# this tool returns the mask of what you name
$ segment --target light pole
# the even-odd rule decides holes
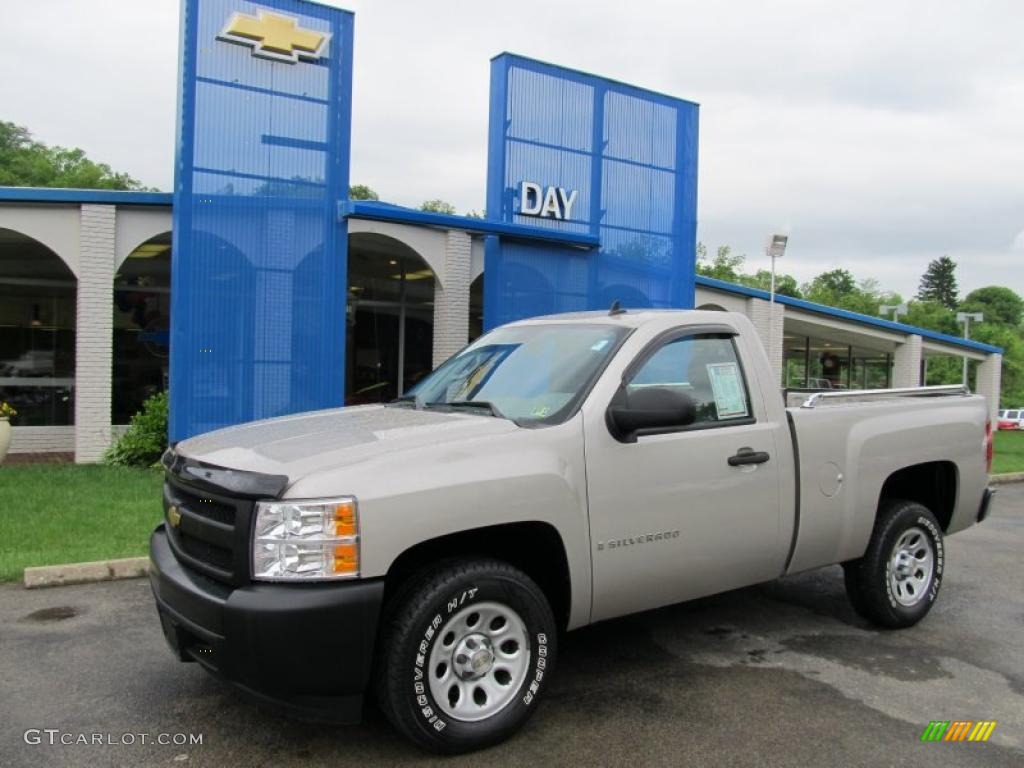
[[[908,305],[904,302],[903,304],[893,305],[881,305],[878,310],[880,315],[885,315],[891,312],[893,316],[893,322],[899,322],[899,317],[908,314]]]
[[[969,339],[969,327],[972,320],[976,322],[983,322],[984,318],[983,313],[974,313],[958,312],[956,316],[957,322],[962,323],[964,327],[964,340]],[[962,381],[964,387],[968,386],[968,359],[965,353],[963,358]]]
[[[774,331],[776,280],[776,260],[784,255],[788,241],[788,236],[784,234],[773,234],[768,239],[766,245],[766,253],[771,260],[770,292],[768,350],[769,357],[774,361],[773,357]]]

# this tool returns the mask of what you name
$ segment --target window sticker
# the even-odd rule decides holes
[[[733,362],[709,364],[706,366],[713,392],[718,418],[723,419],[745,417],[749,415],[744,390],[737,363]]]

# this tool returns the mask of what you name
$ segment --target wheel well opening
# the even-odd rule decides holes
[[[386,576],[384,600],[386,604],[409,578],[434,563],[450,557],[483,558],[495,558],[506,562],[521,570],[535,581],[548,598],[558,626],[563,629],[567,626],[571,604],[571,582],[565,549],[558,531],[548,523],[533,521],[493,526],[459,532],[423,542],[403,552],[390,567]]]
[[[938,461],[909,466],[895,472],[886,480],[881,492],[880,501],[887,499],[905,499],[918,502],[932,511],[944,532],[948,529],[956,503],[958,484],[958,476],[956,464],[946,461]]]

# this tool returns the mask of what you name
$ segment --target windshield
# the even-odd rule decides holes
[[[461,408],[473,413],[500,416],[522,423],[557,423],[569,417],[588,390],[592,381],[629,330],[621,326],[591,324],[579,325],[559,324],[501,327],[481,337],[420,382],[402,398],[424,408]]]

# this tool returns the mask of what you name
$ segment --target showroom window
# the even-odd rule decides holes
[[[112,405],[112,424],[127,424],[147,398],[166,389],[168,376],[170,309],[171,234],[167,232],[151,239],[135,248],[118,269],[114,279]]]
[[[0,400],[8,402],[17,410],[16,426],[58,426],[74,424],[73,392],[75,364],[76,280],[72,272],[54,252],[34,239],[13,230],[0,229]]]
[[[389,236],[367,233],[350,235],[346,357],[346,405],[388,402],[411,388],[432,370],[435,276],[426,261],[408,246]]]
[[[785,385],[787,389],[801,390],[862,389],[876,389],[891,386],[892,353],[818,338],[787,333],[784,340],[785,372]]]

